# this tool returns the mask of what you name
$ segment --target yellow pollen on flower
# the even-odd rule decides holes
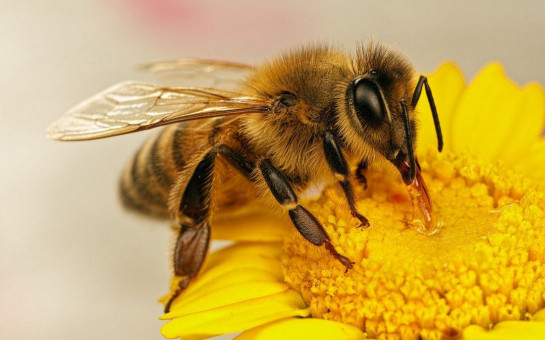
[[[326,229],[336,250],[356,263],[348,271],[322,247],[316,247],[295,233],[285,243],[282,263],[286,282],[295,290],[300,292],[310,308],[312,316],[353,325],[365,331],[370,338],[433,339],[460,338],[468,325],[478,325],[487,329],[504,320],[525,320],[545,306],[545,191],[529,180],[501,167],[480,164],[468,155],[440,154],[431,152],[419,160],[432,201],[434,217],[443,227],[433,235],[423,235],[408,227],[412,211],[408,195],[398,176],[375,172],[368,174],[369,189],[365,191],[357,185],[358,210],[370,220],[371,226],[366,229],[358,228],[359,221],[351,216],[343,195],[335,188],[328,188],[320,198],[306,204]]]

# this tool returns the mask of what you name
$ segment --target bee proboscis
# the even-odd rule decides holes
[[[75,107],[47,130],[47,137],[59,140],[86,140],[120,135],[166,125],[160,133],[147,141],[136,154],[122,175],[121,190],[124,203],[128,206],[150,214],[170,217],[180,228],[173,255],[174,274],[181,277],[179,288],[164,308],[168,311],[172,302],[198,273],[209,248],[211,205],[218,214],[242,207],[256,200],[264,200],[284,209],[301,235],[316,246],[323,246],[348,269],[352,266],[351,260],[337,252],[329,237],[315,217],[298,203],[298,195],[314,182],[337,182],[345,195],[352,215],[358,219],[363,227],[369,226],[368,220],[356,209],[350,164],[359,164],[359,170],[380,157],[387,159],[400,171],[403,181],[417,193],[420,208],[426,216],[431,215],[431,205],[413,149],[416,137],[415,108],[424,87],[433,114],[440,150],[442,146],[441,130],[430,87],[425,76],[418,76],[408,59],[392,48],[378,44],[362,44],[354,55],[330,46],[311,46],[291,52],[258,66],[218,61],[186,59],[148,64],[146,68],[159,75],[187,78],[202,76],[214,80],[214,87],[194,87],[162,86],[140,82],[123,82],[107,89]],[[227,79],[239,86],[234,90],[225,89],[220,81]]]

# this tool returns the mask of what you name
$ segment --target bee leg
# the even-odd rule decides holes
[[[241,155],[229,147],[223,144],[216,147],[217,152],[225,159],[236,169],[249,180],[252,181],[251,174],[256,164],[251,163]]]
[[[174,272],[176,276],[182,276],[183,278],[178,284],[178,288],[170,298],[164,308],[165,313],[169,312],[172,303],[188,286],[192,278],[197,275],[203,262],[208,249],[210,230],[207,220],[201,226],[189,228],[182,226],[176,244],[174,255]]]
[[[323,145],[326,159],[328,163],[344,192],[347,199],[352,216],[358,218],[360,222],[360,227],[368,227],[370,224],[366,217],[359,213],[355,205],[355,199],[353,187],[349,177],[350,175],[350,171],[346,160],[343,155],[339,145],[335,137],[332,132],[328,131],[324,133],[323,140]]]
[[[308,211],[297,203],[297,198],[295,193],[288,182],[286,178],[279,170],[275,168],[269,160],[265,159],[259,163],[259,168],[268,186],[276,200],[283,206],[288,208],[290,217],[295,226],[302,236],[316,246],[324,245],[327,250],[348,269],[352,268],[353,262],[346,257],[338,253],[332,244],[329,237],[323,228],[314,216]]]
[[[210,203],[210,195],[212,184],[212,176],[216,154],[216,150],[211,150],[204,156],[195,169],[184,191],[179,208],[181,227],[174,251],[174,275],[184,277],[179,283],[179,287],[170,298],[165,307],[165,313],[169,312],[172,303],[188,285],[192,278],[197,275],[201,267],[208,249],[210,234],[209,219]]]
[[[365,175],[365,171],[367,170],[368,165],[367,161],[363,160],[358,164],[358,166],[356,170],[356,178],[360,184],[362,184],[365,190],[367,190],[368,186],[367,180]]]

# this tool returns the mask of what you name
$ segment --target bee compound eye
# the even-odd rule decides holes
[[[360,121],[365,122],[371,121],[373,122],[377,122],[381,121],[384,115],[384,106],[380,94],[379,89],[375,82],[364,78],[355,80],[353,88],[353,101],[356,112]]]

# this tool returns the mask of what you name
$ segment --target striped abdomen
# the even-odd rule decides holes
[[[186,163],[186,158],[191,150],[183,150],[184,139],[186,139],[186,124],[178,124],[167,127],[159,134],[149,139],[134,156],[123,172],[120,185],[121,198],[125,206],[152,215],[163,217],[168,217],[168,200],[170,191],[176,180],[178,173],[182,171]]]

